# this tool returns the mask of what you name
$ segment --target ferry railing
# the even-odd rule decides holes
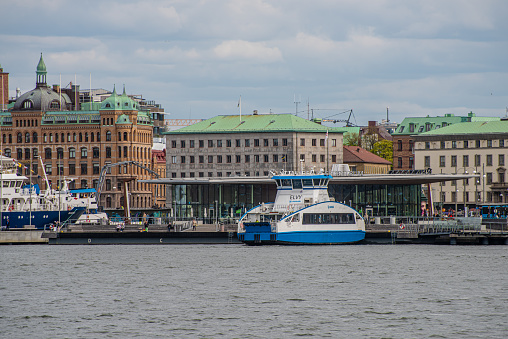
[[[435,233],[478,232],[483,230],[482,223],[482,219],[479,217],[466,217],[448,218],[419,216],[390,216],[388,217],[381,217],[367,218],[367,222],[375,220],[374,224],[368,223],[369,227],[373,228],[380,227],[389,228],[401,232],[421,234],[422,233]]]

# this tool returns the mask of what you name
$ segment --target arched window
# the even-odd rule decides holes
[[[51,132],[49,135],[49,140],[51,144],[53,141],[53,135]]]
[[[51,159],[52,157],[52,155],[51,148],[46,148],[45,151],[45,159]]]
[[[81,158],[87,158],[87,149],[88,148],[85,147],[81,148]]]
[[[128,157],[128,150],[127,146],[124,146],[124,157]]]
[[[8,148],[4,150],[4,153],[6,157],[11,157],[11,149]]]
[[[111,208],[112,206],[112,201],[111,197],[107,197],[106,200],[106,208]]]
[[[17,143],[22,143],[22,136],[21,132],[18,132],[17,135]]]
[[[82,133],[79,133],[79,142],[83,142],[83,140]]]
[[[12,143],[12,134],[9,134],[8,143]]]
[[[73,142],[77,142],[77,137],[76,133],[73,133]]]
[[[75,152],[75,148],[71,147],[70,149],[69,147],[69,158],[75,158],[76,156]]]
[[[32,141],[33,143],[37,143],[38,141],[38,136],[37,132],[33,132],[32,137]]]
[[[111,147],[106,147],[106,158],[111,158]]]
[[[22,156],[24,154],[22,154],[23,152],[21,148],[17,149],[17,158],[18,160],[22,160]]]
[[[2,142],[5,143],[6,143],[7,138],[6,134],[3,134],[2,137]]]
[[[61,133],[61,141],[62,143],[65,142],[65,137],[64,133]]]
[[[128,132],[124,132],[123,137],[125,142],[126,141],[128,140],[127,133]]]
[[[121,132],[118,132],[118,141],[121,141]]]
[[[85,136],[85,142],[88,142],[89,140],[88,134],[86,131]]]
[[[29,100],[25,100],[23,103],[23,109],[29,109],[33,108],[33,102]]]
[[[63,148],[57,148],[57,159],[63,159],[63,155],[64,151]]]
[[[101,140],[101,136],[100,132],[97,132],[97,142],[100,142]]]
[[[110,131],[106,131],[106,141],[111,141],[111,133]]]
[[[60,104],[58,100],[53,100],[50,104],[50,110],[58,110],[60,108]]]
[[[25,159],[30,159],[30,155],[31,153],[30,148],[25,148]]]
[[[59,141],[59,134],[57,133],[55,133],[55,142],[58,143]]]
[[[38,155],[38,148],[33,148],[32,151],[32,158],[35,159]]]
[[[93,133],[90,134],[91,140],[91,142],[95,142],[95,134]]]
[[[25,134],[25,143],[30,143],[30,134],[31,133],[27,132]]]

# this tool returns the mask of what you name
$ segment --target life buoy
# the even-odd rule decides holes
[[[399,227],[401,230],[406,228],[405,227],[405,226],[402,222],[399,226]]]
[[[13,211],[14,210],[14,206],[12,205],[10,205],[8,209],[9,211]]]

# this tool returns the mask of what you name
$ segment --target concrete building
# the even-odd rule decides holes
[[[472,209],[483,204],[494,203],[508,203],[508,182],[506,182],[506,162],[508,158],[508,120],[496,121],[472,122],[459,123],[418,135],[414,136],[415,145],[414,151],[416,169],[430,168],[434,174],[477,174],[477,179],[465,179],[433,185],[431,189],[433,205],[448,210],[464,211],[465,207]]]
[[[470,112],[467,116],[456,116],[452,114],[446,114],[442,116],[433,117],[429,116],[423,117],[409,117],[404,119],[399,125],[396,130],[392,135],[393,139],[393,164],[394,170],[412,170],[419,167],[415,167],[414,142],[414,136],[427,132],[445,127],[453,124],[465,122],[488,121],[499,121],[501,118],[491,117],[477,117],[475,113]]]
[[[258,176],[267,176],[271,170],[278,169],[294,170],[331,169],[332,164],[342,164],[342,132],[337,128],[328,127],[288,114],[247,115],[219,116],[176,130],[166,133],[167,147],[167,176],[172,178],[199,177]]]
[[[7,156],[12,157],[25,164],[26,168],[23,174],[29,176],[33,183],[38,183],[42,189],[47,188],[41,177],[46,173],[53,189],[60,187],[60,182],[66,178],[76,178],[70,186],[75,188],[96,187],[99,180],[99,175],[104,165],[133,160],[150,169],[153,134],[153,123],[149,113],[141,110],[138,104],[124,93],[119,96],[114,89],[110,96],[101,102],[84,105],[79,102],[79,86],[75,84],[65,91],[58,86],[48,87],[46,79],[47,73],[42,54],[36,72],[36,87],[20,96],[10,111],[0,114],[1,151]],[[154,202],[150,185],[134,180],[151,178],[150,174],[138,167],[126,165],[113,167],[107,172],[99,204],[108,209],[117,209],[123,206],[122,182],[128,181],[131,207],[135,209],[150,208]],[[44,171],[39,165],[39,158],[44,164]]]

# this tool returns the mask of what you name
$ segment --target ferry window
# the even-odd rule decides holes
[[[313,186],[312,179],[303,179],[303,186],[306,187],[311,187]]]
[[[292,186],[291,184],[291,180],[289,179],[282,179],[282,186]]]
[[[293,188],[296,189],[301,189],[302,187],[302,183],[301,179],[293,179]]]
[[[276,181],[275,179],[277,187],[280,187],[281,186],[281,182],[280,179],[276,179]]]
[[[321,179],[313,179],[314,185],[315,186],[319,186],[320,180]]]

